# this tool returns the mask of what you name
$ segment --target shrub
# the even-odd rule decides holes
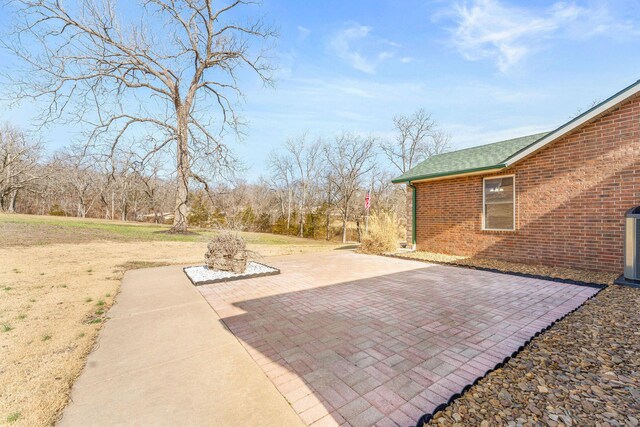
[[[210,214],[209,220],[212,226],[215,227],[219,227],[217,228],[224,227],[226,224],[226,220],[225,215],[220,209],[216,207],[214,211]]]
[[[246,247],[246,242],[239,235],[229,232],[222,232],[217,235],[209,242],[205,256],[205,262],[208,268],[217,270],[228,271],[232,271],[236,273],[243,273],[246,268],[249,252]]]
[[[65,216],[65,212],[64,211],[60,206],[59,204],[54,204],[50,209],[48,214],[51,216]]]
[[[399,233],[398,222],[395,214],[382,212],[372,214],[369,218],[368,229],[363,238],[360,248],[360,252],[373,254],[377,254],[389,252],[393,252],[397,249]]]
[[[209,212],[206,203],[202,194],[197,194],[194,198],[188,217],[188,223],[193,226],[200,227],[206,227],[208,224],[209,216]]]

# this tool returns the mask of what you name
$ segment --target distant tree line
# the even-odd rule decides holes
[[[396,136],[392,141],[345,132],[331,137],[313,137],[303,134],[290,138],[270,153],[266,174],[255,182],[231,177],[211,181],[202,179],[190,184],[188,202],[188,221],[191,226],[228,228],[284,234],[321,239],[360,240],[366,227],[365,195],[370,192],[371,210],[392,213],[403,222],[407,220],[405,188],[391,183],[393,177],[408,170],[418,161],[447,150],[449,138],[422,109],[410,115],[394,117]],[[44,151],[41,143],[32,139],[16,127],[6,124],[0,128],[0,208],[5,212],[13,212],[169,223],[173,223],[174,205],[178,190],[167,159],[159,156],[147,157],[133,149],[127,152],[125,143],[107,156],[93,154],[83,145],[66,148],[51,154]]]

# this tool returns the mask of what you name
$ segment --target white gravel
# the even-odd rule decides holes
[[[240,279],[247,276],[251,276],[257,274],[273,273],[279,271],[276,269],[253,261],[249,261],[245,272],[239,274],[227,271],[215,270],[210,269],[205,266],[194,266],[185,268],[184,271],[195,285],[214,281],[221,281],[227,279]]]

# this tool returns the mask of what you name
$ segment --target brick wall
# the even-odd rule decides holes
[[[417,183],[417,245],[419,250],[520,262],[606,271],[622,272],[623,264],[624,215],[627,209],[640,204],[640,97],[635,97],[598,119],[577,129],[545,148],[505,170],[493,175],[479,175]],[[505,174],[515,174],[516,196],[516,231],[482,231],[482,194],[483,176],[498,176]]]

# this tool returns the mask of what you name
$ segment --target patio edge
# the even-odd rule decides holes
[[[464,386],[460,392],[453,394],[447,402],[438,406],[432,411],[421,416],[416,423],[416,427],[422,427],[427,423],[434,419],[437,414],[447,408],[456,400],[464,395],[468,391],[491,373],[505,366],[510,360],[514,358],[528,346],[537,338],[549,330],[557,323],[561,321],[581,308],[589,301],[594,298],[603,290],[608,286],[606,285],[597,284],[583,285],[577,284],[580,286],[587,286],[594,287],[599,289],[596,293],[586,299],[582,304],[550,323],[549,325],[537,332],[515,351],[511,355],[504,358],[502,362],[497,363],[494,368],[488,370],[481,376],[477,378],[471,383]],[[526,277],[533,277],[531,275]]]

